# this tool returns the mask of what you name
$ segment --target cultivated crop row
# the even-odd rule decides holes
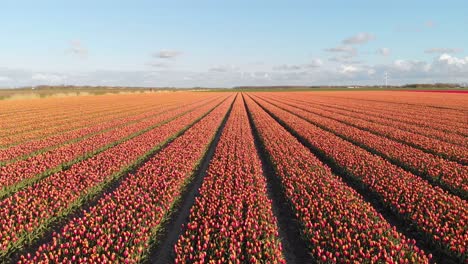
[[[44,137],[37,140],[30,141],[6,148],[0,150],[0,164],[3,163],[3,164],[39,153],[65,144],[77,142],[90,137],[100,132],[105,132],[106,130],[118,128],[118,127],[137,122],[153,116],[172,107],[177,107],[182,104],[165,104],[151,109],[147,109],[144,112],[137,114],[131,112],[125,116],[112,116],[103,120],[92,120],[92,123],[84,127],[67,131],[48,137]]]
[[[307,107],[298,107],[294,104],[275,102],[269,102],[274,105],[303,118],[310,122],[362,147],[371,152],[378,154],[400,166],[414,173],[423,177],[436,184],[441,186],[465,199],[468,197],[468,167],[464,165],[446,160],[437,156],[384,137],[373,134],[367,131],[361,130],[349,125],[316,114]]]
[[[350,93],[332,94],[326,96],[330,98],[340,98],[355,101],[360,101],[376,103],[383,103],[392,106],[400,106],[417,108],[430,111],[432,113],[446,113],[452,115],[463,115],[463,112],[466,112],[466,98],[461,97],[456,94],[442,93],[444,94],[436,93],[425,93],[403,92],[384,91],[376,93],[371,91],[371,92]]]
[[[70,118],[76,118],[83,114],[92,115],[101,112],[113,111],[118,110],[121,108],[128,108],[132,104],[126,103],[118,106],[110,105],[108,101],[104,101],[99,105],[93,105],[88,102],[84,102],[88,107],[84,108],[82,103],[70,105],[58,112],[57,109],[58,104],[48,104],[43,102],[41,105],[42,109],[36,109],[31,105],[29,107],[21,106],[14,107],[13,109],[5,110],[0,123],[0,131],[7,131],[11,129],[34,126],[38,128],[43,126],[43,123],[35,122],[34,118],[41,116],[45,124],[49,124],[62,123]],[[18,109],[23,107],[22,111]]]
[[[204,93],[181,92],[138,95],[98,96],[52,99],[6,101],[0,105],[0,263],[255,263],[468,263],[468,126],[464,120],[468,111],[464,105],[467,97],[403,92],[318,92]]]
[[[29,253],[21,257],[20,263],[64,262],[71,261],[78,263],[113,263],[120,262],[133,263],[148,257],[149,250],[156,242],[154,238],[165,217],[179,198],[185,186],[189,181],[198,163],[204,155],[231,103],[232,99],[225,101],[205,117],[195,124],[144,164],[134,173],[129,174],[115,190],[102,197],[94,206],[83,212],[79,218],[75,218],[68,222],[58,233],[54,234],[50,242],[39,246],[37,252]]]
[[[326,111],[333,115],[342,115],[360,119],[371,122],[392,127],[432,138],[465,147],[468,147],[468,141],[466,137],[458,134],[452,134],[445,131],[436,130],[431,126],[426,127],[416,126],[413,124],[409,124],[396,120],[389,119],[385,111],[379,112],[375,111],[362,113],[346,109],[344,110],[331,107],[318,105],[310,102],[298,101],[288,101],[299,107],[304,107],[312,111]]]
[[[467,125],[459,122],[461,117],[459,112],[455,113],[448,112],[444,109],[432,108],[417,106],[398,104],[394,105],[386,103],[360,100],[351,100],[342,98],[332,97],[333,98],[318,96],[311,96],[307,94],[301,94],[301,96],[289,96],[285,94],[287,98],[309,102],[322,105],[344,108],[344,110],[352,109],[354,111],[363,111],[370,114],[375,113],[373,112],[383,113],[387,118],[406,123],[425,127],[429,127],[450,133],[458,133],[462,135],[468,135]]]
[[[123,109],[119,109],[116,111],[99,111],[95,113],[89,114],[84,113],[87,118],[83,118],[83,115],[79,114],[75,117],[69,119],[67,118],[50,121],[43,120],[22,126],[19,125],[1,132],[0,145],[2,148],[6,148],[30,141],[44,138],[85,127],[106,120],[115,116],[130,114],[135,110],[131,108],[127,110],[125,107]],[[41,118],[38,116],[36,117],[32,117],[32,119],[36,119]]]
[[[176,253],[176,263],[284,263],[278,233],[276,221],[272,211],[271,202],[266,193],[266,181],[262,173],[262,165],[257,154],[248,118],[242,97],[239,96],[234,105],[230,116],[224,129],[200,191],[200,196],[196,198],[195,203],[191,210],[186,230],[179,240],[175,249]]]
[[[52,141],[57,137],[75,132],[80,129],[85,129],[93,125],[123,117],[124,118],[143,113],[155,108],[159,108],[161,106],[155,106],[153,101],[142,106],[132,107],[118,107],[118,110],[109,111],[110,113],[100,111],[86,116],[86,118],[83,118],[83,114],[79,113],[77,117],[73,119],[60,120],[53,122],[47,122],[41,118],[41,122],[36,122],[31,125],[28,125],[24,127],[15,127],[14,129],[10,129],[1,133],[3,135],[0,139],[0,144],[4,150],[13,147],[21,147],[24,143],[29,144],[34,144],[34,141],[43,141],[49,139]],[[164,104],[165,102],[161,100],[160,105]],[[32,117],[32,119],[37,119],[41,117],[35,117],[37,118]],[[15,130],[22,130],[22,132],[14,131]],[[60,125],[56,123],[60,121]]]
[[[149,95],[145,96],[141,95],[125,95],[126,100],[122,101],[118,96],[109,96],[89,97],[69,98],[38,100],[15,100],[2,103],[2,106],[5,105],[5,109],[0,112],[0,130],[23,126],[27,127],[32,125],[38,128],[56,124],[57,122],[62,123],[76,117],[90,116],[106,112],[108,113],[125,109],[136,109],[149,106],[156,106],[160,103],[180,100],[180,97],[167,95],[162,97]],[[190,94],[189,97],[203,97],[203,95]],[[37,122],[37,118],[41,118],[41,122]]]
[[[398,232],[368,203],[353,189],[348,186],[338,177],[332,174],[329,168],[323,164],[307,149],[301,144],[262,109],[249,98],[247,104],[256,128],[266,151],[282,184],[287,199],[291,204],[302,226],[302,232],[313,256],[318,262],[361,263],[391,262],[406,263],[428,263],[428,256],[416,247],[414,243]]]
[[[220,103],[220,99],[196,109],[165,124],[122,143],[81,162],[75,164],[67,170],[54,173],[45,179],[18,192],[0,202],[0,232],[2,236],[0,240],[0,256],[6,256],[37,239],[56,222],[67,217],[70,213],[79,208],[88,200],[92,198],[110,183],[117,180],[147,156],[157,150],[165,143],[186,127]]]
[[[313,109],[312,111],[318,114],[356,127],[360,129],[363,129],[372,133],[390,138],[423,150],[457,162],[468,166],[468,149],[465,147],[459,146],[438,140],[414,133],[398,129],[397,127],[390,127],[376,123],[352,117],[317,109]]]
[[[468,125],[459,122],[460,117],[453,117],[451,120],[447,114],[435,114],[431,115],[423,110],[415,111],[412,113],[403,107],[394,108],[394,109],[383,106],[382,108],[375,108],[375,106],[367,104],[359,104],[355,105],[351,103],[346,103],[338,105],[330,104],[327,105],[325,102],[313,102],[319,105],[326,106],[332,106],[337,109],[364,114],[381,118],[386,118],[386,119],[423,128],[432,129],[436,133],[445,133],[449,136],[457,135],[465,138],[468,134]]]
[[[433,245],[460,259],[467,259],[468,223],[468,205],[465,200],[447,193],[440,188],[434,187],[419,177],[407,172],[383,159],[312,124],[290,113],[276,107],[263,100],[259,100],[260,104],[297,135],[305,140],[308,145],[346,175],[362,185],[366,189],[373,193],[402,220],[415,226],[421,234],[429,239]]]
[[[103,118],[114,115],[125,114],[126,109],[130,113],[133,111],[137,111],[146,107],[136,106],[130,107],[126,105],[122,106],[110,106],[81,109],[83,110],[77,109],[73,113],[64,116],[62,115],[51,117],[47,116],[41,119],[41,123],[33,120],[41,115],[31,116],[31,119],[26,122],[23,122],[14,120],[7,126],[5,126],[0,130],[2,134],[2,138],[6,135],[12,135],[19,136],[33,132],[44,131],[43,133],[50,129],[54,129],[60,131],[59,129],[68,126],[82,123],[84,125],[87,120],[82,118],[85,114],[91,120]],[[13,139],[10,141],[14,142]]]
[[[166,122],[184,113],[192,110],[206,102],[199,102],[194,105],[181,106],[170,111],[170,107],[164,107],[155,113],[155,115],[140,122],[127,125],[117,129],[105,132],[75,143],[65,145],[56,149],[51,150],[41,154],[0,167],[0,199],[19,189],[31,183],[46,177],[54,172],[57,172],[78,162],[87,158],[91,157],[124,141],[135,137],[145,132],[162,125]],[[32,168],[31,164],[36,164]]]

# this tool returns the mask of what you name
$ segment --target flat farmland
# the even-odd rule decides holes
[[[0,263],[468,263],[468,94],[436,91],[356,91],[238,92],[228,90],[221,92],[181,92],[87,95],[57,98],[0,100]]]

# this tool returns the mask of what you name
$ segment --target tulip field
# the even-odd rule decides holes
[[[241,92],[226,90],[222,92],[175,92],[90,95],[63,98],[19,99],[0,102],[0,263],[468,263],[468,93],[458,93],[395,91],[286,91]]]

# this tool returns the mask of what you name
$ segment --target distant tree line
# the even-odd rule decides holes
[[[432,84],[408,84],[401,87],[406,88],[426,88],[430,89],[439,88],[456,88],[461,86],[463,86],[459,84],[447,83],[436,83]]]

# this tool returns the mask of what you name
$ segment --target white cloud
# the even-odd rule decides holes
[[[370,41],[375,39],[375,36],[369,33],[365,32],[362,32],[355,35],[345,39],[341,42],[344,44],[354,45],[355,44],[364,44]]]
[[[32,80],[37,81],[40,83],[54,84],[58,84],[64,81],[66,78],[65,76],[61,75],[46,73],[36,73],[31,76],[31,78]]]
[[[362,64],[363,62],[364,61],[354,59],[355,55],[349,54],[343,54],[345,55],[336,56],[328,58],[328,61],[335,62],[343,64]]]
[[[323,65],[323,61],[320,59],[314,58],[316,59],[311,59],[313,60],[309,63],[305,65],[305,67],[310,68],[315,68],[319,67]]]
[[[0,76],[0,82],[5,82],[13,80],[9,77],[5,76],[4,76]]]
[[[181,55],[182,53],[182,52],[174,50],[162,50],[152,55],[154,56],[154,57],[162,59],[169,59],[177,57]]]
[[[448,65],[453,65],[461,68],[468,65],[468,57],[463,58],[459,58],[452,56],[448,54],[443,54],[439,57],[438,61],[444,63]]]
[[[273,68],[274,70],[283,71],[293,71],[300,70],[304,67],[300,65],[295,65],[281,64],[283,65],[274,66]]]
[[[430,70],[431,66],[432,65],[423,61],[411,60],[404,60],[400,59],[395,61],[394,61],[393,65],[394,69],[396,69],[400,71],[409,71],[418,72],[422,71],[427,72]]]
[[[361,70],[357,67],[353,65],[341,65],[341,67],[340,72],[344,74],[350,74],[355,73],[360,71]]]
[[[72,40],[68,49],[67,48],[67,53],[69,53],[77,56],[82,58],[86,58],[88,55],[88,51],[79,40]]]
[[[407,61],[401,59],[399,60],[394,61],[394,65],[397,69],[402,70],[410,70],[411,68],[411,64]]]
[[[120,86],[187,87],[201,86],[210,87],[226,87],[246,85],[366,85],[383,84],[385,72],[388,72],[390,84],[448,82],[468,82],[468,57],[459,57],[449,54],[441,54],[428,61],[422,61],[407,59],[401,59],[388,63],[377,65],[370,65],[363,62],[359,63],[355,61],[325,64],[319,59],[311,59],[308,63],[296,64],[285,64],[274,67],[269,67],[265,64],[265,69],[249,69],[227,64],[216,65],[204,71],[194,71],[172,70],[171,68],[157,67],[139,71],[103,71],[81,72],[34,72],[26,70],[16,70],[0,67],[0,75],[7,78],[0,77],[0,87],[13,87],[46,84],[102,85]],[[156,60],[156,62],[170,63],[170,61],[162,61]],[[339,53],[336,55],[349,55]]]
[[[379,48],[377,51],[377,53],[383,56],[389,56],[391,52],[389,48]]]
[[[218,65],[210,68],[209,71],[214,72],[225,72],[238,71],[239,69],[240,68],[234,65]]]
[[[458,53],[463,52],[463,49],[459,48],[429,48],[431,49],[427,49],[423,52],[430,54],[436,53],[440,54],[445,53],[450,53],[450,54],[454,53]]]
[[[151,63],[146,64],[152,67],[159,68],[168,68],[169,66],[169,64],[164,62],[155,62]]]
[[[356,57],[358,52],[356,48],[349,46],[345,45],[343,46],[339,46],[325,49],[326,52],[328,52],[337,54],[338,55],[328,58],[329,61],[342,63],[349,64],[354,64],[354,62],[353,58]]]
[[[273,67],[273,70],[280,71],[298,71],[308,69],[318,68],[322,66],[323,64],[322,60],[317,58],[315,58],[311,60],[310,63],[304,64],[295,64],[289,65],[291,64],[286,64],[278,65]]]

